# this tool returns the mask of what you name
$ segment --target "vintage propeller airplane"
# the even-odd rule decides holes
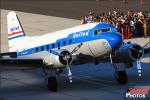
[[[122,38],[121,34],[117,32],[116,28],[112,25],[107,23],[91,23],[70,28],[39,36],[35,36],[31,37],[27,36],[26,35],[15,12],[12,11],[8,13],[7,18],[8,32],[8,36],[9,52],[5,53],[0,53],[0,63],[24,63],[31,62],[36,63],[40,62],[42,64],[42,68],[47,78],[47,85],[49,90],[53,91],[57,91],[58,85],[57,77],[66,67],[69,80],[72,83],[72,73],[70,67],[72,65],[78,65],[88,63],[93,63],[97,64],[101,62],[110,62],[115,70],[115,75],[116,79],[119,84],[126,84],[128,80],[126,69],[133,67],[133,62],[137,62],[137,69],[140,77],[141,75],[141,71],[140,58],[142,57],[145,48],[137,44],[129,42],[125,43]],[[120,66],[119,63],[121,63],[125,66]]]

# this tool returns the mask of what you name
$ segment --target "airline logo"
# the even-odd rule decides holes
[[[73,36],[73,38],[78,38],[88,36],[89,32],[88,30],[87,32],[83,32],[75,33]]]
[[[14,27],[10,28],[10,33],[8,35],[8,40],[14,39],[20,37],[24,36],[24,34],[22,30],[21,31],[19,26]]]
[[[19,26],[15,27],[10,28],[10,32],[13,32],[19,30]]]

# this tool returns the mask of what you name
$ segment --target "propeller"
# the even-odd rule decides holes
[[[142,55],[140,54],[143,54],[144,49],[150,42],[150,41],[148,42],[142,47],[141,46],[141,50],[137,50],[133,48],[132,49],[136,51],[137,53],[138,51],[138,58],[136,63],[137,65],[138,74],[141,78],[142,74],[142,70],[141,63],[141,59]]]
[[[138,54],[134,57],[138,59],[136,59],[136,65],[139,78],[140,77],[142,76],[141,72],[142,73],[141,63],[140,59],[143,53],[143,48],[139,46],[138,45],[136,49],[134,46],[132,47],[125,46],[127,47],[132,50],[134,50],[130,52],[134,52]]]
[[[143,47],[137,46],[137,48],[136,48],[133,46],[133,47],[128,47],[127,45],[126,47],[127,47],[132,50],[138,54],[139,54],[136,56],[137,57],[136,64],[137,66],[138,75],[141,77],[142,75],[141,59],[144,49],[150,43],[150,41],[148,42]],[[133,47],[134,47],[134,48]]]
[[[68,54],[66,54],[63,59],[67,62],[66,69],[67,67],[68,76],[69,82],[72,83],[73,82],[72,79],[72,74],[69,61],[70,57],[70,55]],[[80,47],[84,44],[82,43],[81,43],[78,45],[72,50],[71,55],[74,55],[72,54],[76,52],[80,49],[78,48],[82,48]]]
[[[67,64],[66,69],[67,67],[68,74],[69,82],[72,83],[72,74],[71,69],[69,65],[70,65],[67,59],[67,57],[66,55],[64,59],[66,60]],[[78,45],[72,50],[71,55],[79,50],[83,44],[84,43],[81,43]]]
[[[69,53],[68,55],[67,53],[63,58],[66,62],[66,67],[67,69],[69,82],[72,83],[72,74],[69,61],[70,57]]]

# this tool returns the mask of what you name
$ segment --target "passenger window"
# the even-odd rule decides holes
[[[38,52],[38,48],[36,48],[36,52]]]
[[[57,46],[58,44],[58,49],[60,49],[60,42],[58,42],[58,43]]]
[[[72,44],[72,40],[69,40],[69,44]]]
[[[46,46],[47,51],[49,51],[49,45]]]
[[[95,30],[94,33],[95,36],[97,36],[97,30]]]
[[[52,48],[54,48],[54,44],[52,44]]]
[[[41,50],[42,51],[44,51],[44,47],[42,45]]]
[[[66,41],[63,41],[63,46],[67,45],[66,44]]]
[[[58,44],[58,47],[60,47],[60,41]]]

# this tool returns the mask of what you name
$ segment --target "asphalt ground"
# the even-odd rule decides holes
[[[59,78],[59,88],[58,92],[52,92],[48,91],[46,85],[45,87],[44,79],[44,75],[41,69],[41,68],[34,69],[16,70],[1,70],[0,73],[1,78],[0,83],[0,100],[2,99],[7,100],[101,100],[120,100],[124,99],[125,95],[126,92],[129,86],[149,86],[150,82],[150,74],[149,76],[150,68],[150,59],[149,55],[145,58],[141,59],[142,61],[142,77],[138,77],[137,71],[136,69],[136,65],[132,68],[128,70],[127,71],[129,79],[129,81],[127,85],[118,85],[114,77],[114,71],[110,63],[104,64],[100,64],[96,66],[93,64],[88,64],[77,66],[71,66],[71,67],[73,74],[73,82],[71,85],[67,80],[67,79],[65,71],[64,72]],[[69,27],[75,26],[79,24],[79,20],[71,19],[68,17],[63,16],[55,17],[56,15],[49,16],[37,14],[27,13],[23,13],[28,11],[24,11],[24,12],[16,11],[20,19],[24,29],[27,35],[31,36],[34,35],[40,35],[54,31]],[[5,52],[8,51],[7,34],[6,20],[6,16],[9,11],[1,9],[1,52]],[[143,45],[150,40],[150,38],[135,38],[130,40],[125,40],[127,41],[131,41]],[[14,67],[11,65],[0,65],[0,67]],[[15,67],[19,67],[21,65],[15,65]],[[31,5],[34,6],[36,5]],[[66,18],[61,18],[64,17]]]
[[[109,2],[109,0],[0,0],[1,6],[0,4],[1,9],[15,10],[20,11],[34,13],[47,15],[60,17],[76,19],[80,19],[82,15],[86,15],[91,11],[93,11],[98,14],[105,12],[114,11],[114,10],[123,12],[127,12],[127,10],[136,10],[134,11],[143,10],[150,10],[150,1],[148,0],[144,0],[144,1],[143,5],[140,4],[139,0],[128,0],[128,3],[124,4],[122,1],[124,0],[112,0],[115,2]]]

